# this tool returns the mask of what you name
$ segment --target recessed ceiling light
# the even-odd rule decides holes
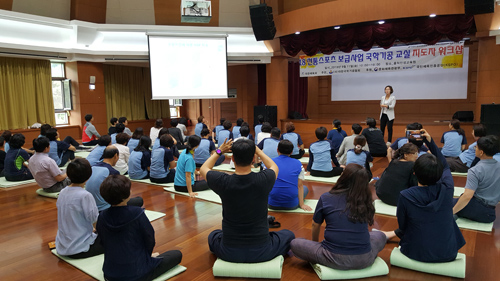
[[[334,29],[340,29],[340,26],[335,26]]]
[[[436,14],[430,14],[429,17],[432,17],[430,18],[435,17],[436,17]]]
[[[386,22],[384,20],[380,20],[379,22],[378,20],[378,24],[384,24]]]
[[[298,31],[295,32],[296,36],[297,35],[301,33]]]

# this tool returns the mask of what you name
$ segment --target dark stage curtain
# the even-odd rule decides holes
[[[418,40],[425,44],[432,45],[437,43],[444,37],[456,42],[460,41],[465,37],[466,33],[473,24],[473,16],[463,15],[446,15],[433,18],[425,17],[402,19],[383,24],[357,25],[347,26],[336,30],[331,27],[322,29],[303,32],[297,35],[293,34],[281,37],[280,38],[281,45],[290,56],[295,56],[302,50],[307,56],[312,56],[320,52],[324,54],[330,54],[337,49],[343,52],[351,52],[355,46],[367,52],[375,44],[386,49],[390,48],[396,40],[407,42]]]
[[[293,112],[297,112],[301,114],[303,118],[308,118],[306,111],[307,107],[308,91],[308,81],[307,77],[300,77],[300,63],[289,61],[288,64],[288,106],[289,114]]]

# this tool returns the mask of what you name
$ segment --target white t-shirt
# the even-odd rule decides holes
[[[113,168],[119,171],[122,175],[126,173],[128,170],[128,162],[130,155],[130,151],[129,147],[119,144],[114,144],[114,146],[118,149],[119,153],[119,159]]]
[[[155,141],[158,137],[159,132],[162,128],[157,129],[159,128],[152,127],[150,131],[150,136],[151,142],[153,145]]]

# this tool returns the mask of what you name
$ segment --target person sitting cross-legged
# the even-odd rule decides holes
[[[296,237],[291,231],[284,229],[277,232],[269,232],[268,213],[268,197],[279,172],[278,166],[255,145],[254,141],[247,139],[239,139],[233,143],[230,139],[219,146],[221,152],[213,154],[200,169],[201,174],[207,181],[209,187],[221,197],[223,210],[222,230],[218,229],[211,232],[208,237],[208,243],[211,252],[221,259],[229,262],[242,263],[255,263],[268,261],[280,255],[285,255],[290,247],[290,241]],[[212,171],[213,166],[222,153],[226,153],[232,150],[235,166],[235,173],[231,175],[222,172]],[[267,169],[256,173],[252,172],[252,162],[255,153],[262,159]]]
[[[308,193],[308,188],[303,185],[304,175],[304,170],[302,164],[299,160],[289,157],[293,150],[293,144],[287,140],[281,140],[278,145],[278,150],[279,156],[272,159],[275,162],[279,169],[278,176],[269,195],[268,203],[270,209],[281,210],[292,210],[300,208],[306,211],[310,211],[312,210],[310,206],[304,204],[304,200]]]
[[[152,157],[150,169],[150,181],[156,183],[170,183],[174,181],[176,170],[175,171],[176,163],[171,149],[174,145],[174,140],[172,136],[168,134],[165,134],[160,137],[160,146],[152,151]]]

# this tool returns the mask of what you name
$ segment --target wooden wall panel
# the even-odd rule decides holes
[[[464,14],[464,4],[463,0],[424,0],[411,2],[407,1],[393,0],[380,0],[376,1],[356,0],[342,0],[330,1],[320,4],[291,10],[294,7],[306,5],[298,2],[317,2],[315,1],[287,0],[282,2],[285,7],[290,7],[291,11],[282,14],[278,16],[274,15],[275,23],[277,30],[276,37],[280,37],[288,34],[292,34],[298,31],[304,31],[333,26],[363,22],[374,21],[409,17],[426,16],[433,13],[440,15],[451,14]],[[283,12],[287,9],[283,7]]]
[[[12,9],[13,4],[13,0],[0,0],[0,9],[5,10],[11,11]]]
[[[500,71],[500,46],[496,44],[495,37],[489,37],[485,38],[479,38],[478,57],[477,82],[476,111],[476,120],[480,120],[480,114],[481,104],[496,103],[500,103],[500,94],[498,89],[500,89]]]
[[[219,26],[219,0],[212,0],[211,3],[212,13],[212,17],[209,23],[182,23],[181,20],[180,8],[181,6],[181,0],[154,0],[155,19],[156,25],[166,25],[189,26]]]
[[[106,23],[106,12],[107,0],[71,0],[70,20],[78,20],[96,23]]]

